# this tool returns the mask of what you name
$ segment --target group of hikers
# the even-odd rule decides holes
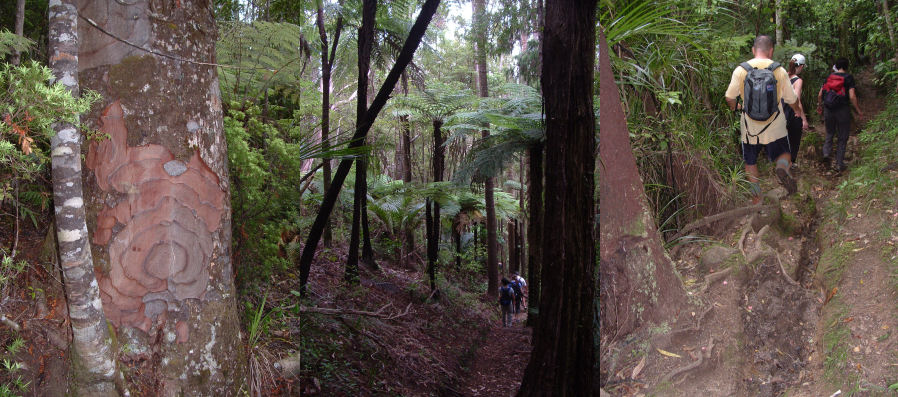
[[[509,278],[502,278],[501,282],[502,286],[499,289],[499,303],[501,307],[502,315],[502,321],[503,327],[509,327],[514,325],[514,315],[521,312],[524,305],[525,288],[528,286],[523,277],[522,278],[516,270]]]
[[[731,110],[740,112],[741,147],[753,205],[761,201],[760,175],[757,162],[761,150],[765,148],[769,159],[776,164],[775,173],[780,183],[790,195],[798,190],[792,171],[797,168],[796,162],[803,131],[809,128],[806,113],[801,101],[803,81],[799,76],[806,68],[806,57],[801,54],[794,54],[790,59],[787,70],[773,60],[774,44],[769,36],[761,35],[754,40],[752,51],[754,58],[742,63],[733,71],[730,83],[725,94],[725,100]],[[835,61],[832,72],[827,78],[817,95],[817,112],[823,115],[827,135],[822,150],[822,161],[827,168],[832,164],[833,140],[836,139],[835,161],[834,168],[838,173],[846,170],[845,155],[850,128],[852,108],[859,117],[864,117],[857,103],[855,78],[847,72],[849,62],[844,57]]]

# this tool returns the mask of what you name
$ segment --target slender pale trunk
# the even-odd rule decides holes
[[[81,134],[75,126],[67,122],[56,122],[53,126],[56,133],[51,139],[52,176],[59,256],[65,283],[68,308],[73,334],[73,346],[76,353],[75,370],[84,395],[117,395],[115,386],[117,370],[94,268],[87,226],[82,185],[81,148]],[[79,44],[77,8],[70,1],[62,2],[56,0],[50,2],[49,15],[50,66],[57,81],[62,84],[75,96],[79,96],[78,65]]]
[[[775,8],[776,8],[775,12],[776,30],[776,47],[783,45],[783,0],[776,0]]]
[[[498,227],[495,210],[494,191],[495,178],[489,178],[484,182],[487,237],[487,264],[488,284],[487,295],[492,296],[498,296],[498,281],[499,277],[498,260],[498,242],[497,231]],[[489,97],[486,55],[486,0],[473,0],[473,22],[475,34],[475,66],[477,73],[478,91],[479,97]],[[480,135],[484,138],[489,137],[489,129],[483,129]]]
[[[896,52],[896,58],[898,58],[898,43],[896,43],[896,39],[889,6],[888,0],[882,0],[882,8],[884,16],[886,21],[888,33],[892,50]]]
[[[545,58],[541,72],[546,124],[546,165],[545,170],[546,198],[544,223],[543,248],[546,271],[541,274],[543,290],[540,305],[540,319],[534,330],[534,345],[518,396],[567,396],[598,395],[593,372],[595,358],[594,353],[593,314],[596,260],[595,256],[596,238],[593,234],[594,174],[596,136],[593,100],[597,0],[559,0],[547,2],[544,35]],[[602,99],[603,121],[606,102]]]
[[[14,33],[19,36],[24,36],[24,24],[25,4],[25,0],[17,0],[16,7],[15,22],[14,29]],[[11,60],[11,65],[20,65],[21,54],[18,50],[14,50]]]

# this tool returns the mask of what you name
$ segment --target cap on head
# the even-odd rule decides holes
[[[799,66],[806,65],[806,57],[799,53],[797,53],[792,56],[791,60],[795,62],[796,66]]]

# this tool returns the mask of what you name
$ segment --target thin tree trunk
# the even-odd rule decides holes
[[[403,165],[402,178],[405,184],[409,185],[412,181],[411,138],[410,139],[411,125],[408,116],[401,116],[400,121],[402,132],[402,152],[401,156]],[[414,231],[413,227],[407,226],[404,231],[404,241],[406,254],[410,254],[415,250]],[[409,92],[408,85],[408,76],[406,71],[403,71],[401,78],[401,84],[403,96],[407,97]]]
[[[457,225],[453,225],[452,237],[455,243],[456,252],[455,253],[455,257],[456,271],[461,270],[462,253],[461,236],[461,232],[457,229]]]
[[[17,0],[16,6],[16,10],[14,26],[14,33],[19,36],[24,36],[24,28],[25,6],[25,0]],[[11,65],[20,65],[21,55],[18,50],[14,50],[11,60]]]
[[[545,175],[547,195],[545,209],[547,216],[544,222],[543,250],[546,268],[552,270],[541,274],[544,291],[540,304],[540,319],[534,330],[534,345],[518,396],[579,396],[595,392],[593,370],[595,361],[593,332],[595,261],[595,237],[592,232],[594,213],[595,120],[593,102],[596,12],[597,0],[559,0],[547,2],[544,35],[545,56],[541,79],[546,117],[546,160]],[[602,100],[604,120],[606,102]]]
[[[118,41],[88,23],[82,23],[79,65],[82,87],[99,92],[104,102],[83,118],[86,124],[107,137],[90,143],[84,166],[92,171],[83,180],[91,202],[84,202],[92,228],[92,253],[99,262],[95,269],[104,311],[118,344],[133,348],[119,353],[133,362],[135,372],[150,378],[156,395],[237,395],[248,389],[246,349],[242,340],[232,261],[231,179],[228,170],[219,82],[215,65],[217,29],[211,2],[160,2],[80,1],[79,14],[115,36],[131,38],[144,49],[139,50]],[[190,45],[184,45],[184,37],[190,37]]]
[[[528,228],[528,276],[529,280],[528,287],[528,309],[527,326],[534,326],[539,316],[539,312],[542,258],[543,205],[543,143],[538,143],[528,148],[530,184],[528,190],[529,213]]]
[[[432,211],[428,210],[428,215],[432,217],[430,228],[428,231],[427,252],[428,250],[428,273],[430,278],[431,290],[436,291],[435,279],[436,265],[438,258],[441,226],[440,221],[440,208],[439,203],[435,200],[430,200],[432,207]],[[433,157],[432,161],[433,181],[438,182],[442,181],[445,158],[441,128],[443,123],[443,120],[433,120]]]
[[[117,369],[96,277],[86,221],[85,202],[82,186],[81,157],[81,133],[70,122],[57,122],[52,125],[56,133],[51,140],[52,174],[59,258],[64,280],[75,353],[77,380],[85,395],[118,395],[115,383],[123,379]],[[78,20],[76,7],[70,0],[50,5],[49,36],[49,63],[56,79],[75,97],[80,95],[78,71],[79,39],[77,25]],[[24,1],[20,0],[19,5],[24,7]],[[20,30],[18,19],[16,30]]]
[[[494,178],[488,178],[485,182],[485,199],[487,239],[487,265],[488,283],[487,296],[498,297],[498,282],[499,276],[498,261],[498,240],[497,231],[498,227],[496,219],[494,195]],[[486,56],[486,0],[473,0],[473,27],[475,34],[475,67],[477,72],[478,90],[479,97],[489,97]],[[485,138],[489,136],[489,129],[484,129],[480,134]]]
[[[324,23],[323,7],[319,4],[316,16],[316,24],[318,28],[321,46],[322,88],[322,104],[321,139],[323,146],[329,146],[329,137],[331,74],[336,50],[340,37],[343,25],[343,18],[342,13],[338,16],[332,46],[329,54],[327,34]],[[327,192],[331,183],[331,163],[330,159],[324,159],[324,164],[322,169],[323,175],[323,189]],[[331,223],[327,220],[324,231],[324,245],[329,248],[332,243]]]
[[[882,0],[882,8],[884,16],[886,21],[888,33],[892,50],[896,52],[896,58],[898,58],[898,43],[896,43],[895,31],[893,26],[892,21],[888,0]]]
[[[356,160],[354,191],[353,211],[349,249],[346,267],[346,280],[351,283],[356,283],[358,279],[359,240],[361,221],[366,223],[367,201],[367,157],[361,157]],[[376,10],[376,0],[365,0],[363,6],[363,16],[362,25],[359,30],[358,39],[358,55],[357,59],[358,75],[356,125],[360,125],[364,119],[367,109],[368,74],[370,61],[370,56],[374,37],[374,21]],[[368,260],[373,262],[373,252],[371,252],[370,239],[366,241],[368,252]],[[367,238],[367,225],[364,226],[365,234]],[[365,144],[363,139],[360,144]]]
[[[776,46],[778,47],[783,45],[783,0],[776,0],[774,6],[776,15],[773,17],[776,23],[776,27],[774,29],[776,33]]]
[[[509,272],[513,273],[519,271],[519,268],[517,260],[517,254],[516,250],[517,246],[517,235],[516,224],[514,219],[508,221],[508,238],[507,238],[509,265]]]
[[[362,123],[358,125],[353,136],[349,147],[360,147],[375,119],[386,103],[402,73],[410,62],[440,2],[439,0],[426,0],[393,66],[368,110]],[[325,223],[329,217],[352,163],[352,159],[343,159],[340,163],[331,186],[326,192],[317,216],[310,230],[303,249],[299,264],[300,272],[301,291],[304,295],[313,258],[323,231]]]

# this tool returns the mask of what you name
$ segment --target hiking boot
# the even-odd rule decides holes
[[[777,167],[775,171],[780,183],[787,191],[788,195],[796,194],[797,190],[797,184],[786,168]]]
[[[841,173],[847,170],[849,168],[845,165],[843,164],[835,166],[835,170],[836,172]]]

